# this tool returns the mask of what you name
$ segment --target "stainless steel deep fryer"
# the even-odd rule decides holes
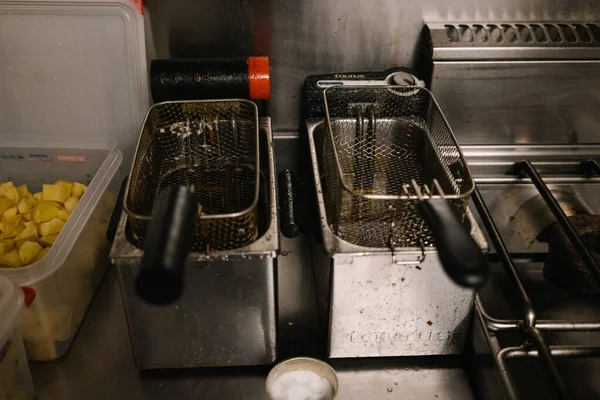
[[[257,121],[255,104],[242,100],[217,100],[157,104],[149,111],[140,136],[137,153],[124,203],[127,210],[121,218],[110,255],[117,268],[136,365],[142,369],[258,365],[273,363],[277,356],[276,337],[277,253],[279,248],[274,155],[270,118],[262,115]],[[163,241],[154,246],[157,222],[159,234],[170,241],[195,238],[183,252],[178,244],[169,247],[175,251],[165,251]],[[188,203],[198,204],[193,213],[176,201],[165,203],[164,193],[178,195]],[[172,235],[186,222],[191,222],[185,234]],[[169,262],[168,268],[161,264],[161,259]],[[142,276],[153,278],[143,281]]]
[[[393,254],[397,249],[420,248],[424,257],[426,247],[437,247],[444,266],[453,279],[467,286],[474,286],[468,280],[482,282],[482,266],[485,262],[480,249],[463,226],[468,200],[475,186],[472,176],[451,129],[430,92],[426,88],[411,86],[344,86],[329,87],[324,91],[325,113],[328,132],[323,151],[323,161],[326,180],[331,230],[342,239],[358,246],[391,248]],[[480,265],[465,265],[475,258]],[[464,273],[472,274],[471,278],[461,278]]]

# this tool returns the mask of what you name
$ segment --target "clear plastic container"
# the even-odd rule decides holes
[[[34,389],[21,336],[17,327],[17,321],[23,306],[23,292],[16,287],[10,280],[4,277],[0,276],[0,399],[5,400],[25,400],[34,398]]]
[[[33,288],[35,295],[33,301],[21,314],[19,325],[29,360],[55,360],[66,353],[102,277],[108,265],[108,252],[111,245],[105,236],[121,183],[116,179],[122,160],[122,153],[115,149],[115,141],[107,138],[81,139],[52,138],[26,135],[16,136],[0,135],[0,180],[5,181],[12,180],[16,185],[27,184],[31,191],[40,191],[43,183],[52,183],[59,179],[72,180],[87,184],[88,188],[65,224],[48,254],[38,262],[21,268],[0,268],[0,274],[10,278],[17,286]]]
[[[113,137],[118,147],[127,157],[127,166],[131,162],[141,124],[149,105],[146,47],[144,37],[144,19],[140,8],[141,0],[71,0],[67,1],[39,0],[0,1],[0,25],[2,32],[0,47],[0,132],[4,135],[36,135],[70,137],[76,140],[85,137]]]

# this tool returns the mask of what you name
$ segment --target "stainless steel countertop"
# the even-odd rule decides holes
[[[135,367],[116,271],[110,267],[85,317],[69,352],[62,358],[54,362],[32,363],[31,368],[38,399],[126,399],[131,400],[176,398],[181,399],[220,399],[243,400],[266,399],[265,379],[270,367],[231,368],[141,372]],[[466,375],[462,368],[460,358],[436,357],[411,357],[399,359],[366,359],[347,361],[334,360],[330,362],[338,373],[340,388],[338,398],[343,400],[388,399],[452,399],[467,400],[473,398]],[[304,237],[292,240],[284,239],[282,243],[282,255],[279,259],[280,317],[279,332],[282,358],[301,355],[312,355],[317,329],[313,276],[309,258],[309,243]]]

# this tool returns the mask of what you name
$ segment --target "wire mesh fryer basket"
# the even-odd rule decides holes
[[[198,214],[196,218],[195,235],[192,251],[229,250],[244,246],[256,240],[258,233],[259,161],[258,138],[258,111],[255,104],[246,100],[208,100],[204,101],[184,101],[159,103],[150,108],[144,121],[126,191],[124,208],[127,213],[133,241],[136,246],[142,246],[159,195],[164,188],[174,185],[184,185],[192,188],[198,204]]]
[[[328,219],[332,232],[342,239],[359,246],[389,248],[421,248],[435,246],[432,234],[423,219],[417,206],[423,196],[443,196],[453,204],[462,220],[465,216],[468,199],[474,187],[474,182],[454,135],[432,95],[427,89],[413,86],[336,86],[325,89],[326,124],[328,129],[323,150],[323,162],[325,175]]]

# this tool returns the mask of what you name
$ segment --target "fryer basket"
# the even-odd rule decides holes
[[[229,250],[244,246],[256,240],[258,233],[258,204],[260,175],[258,141],[259,127],[257,106],[252,101],[236,99],[231,100],[180,101],[159,103],[150,108],[144,121],[125,195],[124,208],[127,214],[134,244],[142,247],[157,199],[162,190],[168,186],[181,185],[190,187],[198,203],[193,251]]]
[[[468,199],[474,188],[474,183],[466,162],[447,122],[431,93],[427,89],[413,86],[344,86],[327,87],[324,94],[328,133],[323,150],[323,158],[329,219],[332,232],[345,241],[364,247],[401,248],[420,248],[436,246],[434,240],[417,207],[423,197],[443,197],[453,204],[462,220],[465,216]]]

